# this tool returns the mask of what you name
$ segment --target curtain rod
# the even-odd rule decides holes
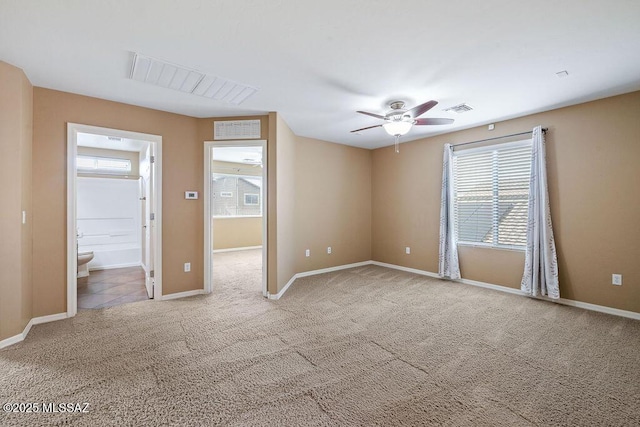
[[[499,139],[522,135],[530,134],[534,131],[530,131],[522,132],[496,137],[485,139],[480,140],[461,143],[456,144],[452,144],[452,147],[461,146],[476,143],[484,142]],[[545,134],[548,129],[549,128],[547,128],[542,128],[542,130]]]

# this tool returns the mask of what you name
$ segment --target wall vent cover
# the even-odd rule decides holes
[[[465,103],[464,103],[445,109],[444,111],[450,112],[454,112],[459,114],[462,113],[473,110],[473,107]]]
[[[260,119],[255,120],[243,120],[221,121],[214,121],[214,140],[225,140],[248,139],[259,139],[261,136]]]
[[[243,84],[178,65],[136,53],[134,53],[133,64],[130,73],[130,79],[162,87],[226,102],[235,105],[239,105],[259,90],[257,88]]]

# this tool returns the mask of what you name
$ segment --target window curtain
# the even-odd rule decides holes
[[[547,182],[545,146],[545,140],[541,125],[533,128],[532,137],[532,153],[527,227],[525,268],[521,284],[521,290],[530,296],[547,296],[556,300],[560,297],[559,290],[557,259],[550,212]]]
[[[441,201],[440,226],[439,251],[439,276],[453,280],[461,278],[459,266],[454,223],[453,174],[453,146],[445,143],[444,150]]]

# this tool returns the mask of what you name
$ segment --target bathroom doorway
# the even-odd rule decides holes
[[[68,123],[68,171],[67,294],[67,315],[74,316],[78,309],[101,308],[154,298],[162,299],[161,252],[161,136]]]
[[[204,194],[205,214],[205,288],[207,292],[224,287],[237,292],[267,296],[267,172],[266,141],[261,140],[224,141],[205,142],[205,190]]]

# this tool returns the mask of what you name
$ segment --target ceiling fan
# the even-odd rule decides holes
[[[417,118],[428,111],[438,104],[438,101],[431,100],[415,107],[409,110],[404,109],[405,103],[401,101],[392,101],[389,105],[391,109],[387,114],[383,116],[378,114],[361,111],[357,111],[358,113],[374,117],[386,121],[382,124],[357,129],[350,132],[353,133],[374,128],[381,127],[390,135],[395,137],[395,151],[399,154],[399,137],[409,132],[413,125],[444,125],[453,123],[454,119],[444,118]]]

